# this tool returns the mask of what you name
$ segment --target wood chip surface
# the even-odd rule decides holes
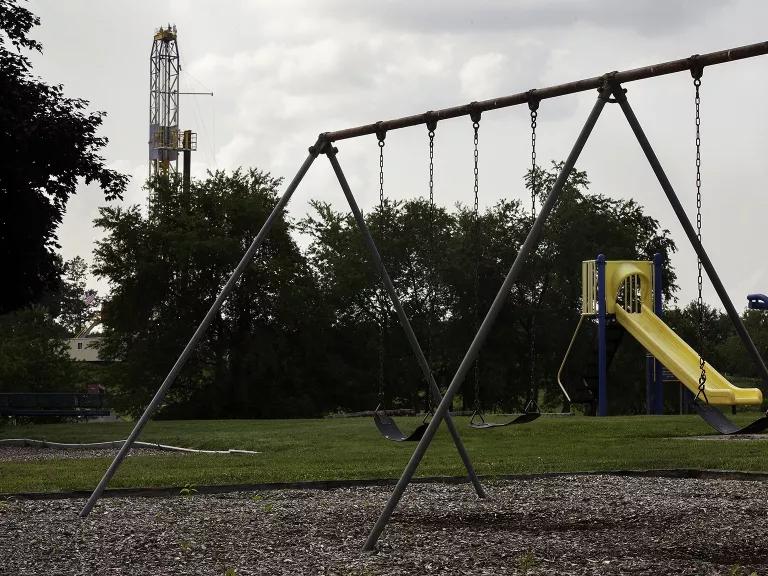
[[[8,501],[0,502],[0,574],[27,575],[216,575],[237,576],[270,574],[359,576],[398,575],[616,574],[737,575],[768,574],[768,485],[764,482],[601,476],[565,476],[553,478],[495,482],[487,486],[492,498],[478,501],[470,485],[425,484],[410,486],[374,554],[359,551],[390,491],[388,487],[365,487],[328,490],[291,490],[152,498],[128,497],[102,499],[88,520],[78,519],[84,500]]]

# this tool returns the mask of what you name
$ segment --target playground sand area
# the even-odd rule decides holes
[[[332,490],[298,489],[206,495],[192,493],[173,497],[118,497],[102,499],[88,520],[78,518],[83,499],[37,500],[7,500],[0,502],[0,574],[103,574],[224,575],[289,574],[293,575],[548,574],[768,574],[768,485],[758,481],[678,479],[599,475],[573,476],[487,482],[491,499],[478,500],[469,484],[419,484],[409,487],[396,513],[373,554],[359,551],[391,489],[385,486],[341,488]]]

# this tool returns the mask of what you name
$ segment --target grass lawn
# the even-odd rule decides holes
[[[413,443],[397,444],[381,439],[369,418],[336,419],[292,420],[163,421],[151,422],[140,439],[187,447],[214,449],[238,448],[262,451],[257,455],[129,456],[111,483],[111,487],[147,487],[226,484],[341,479],[398,478],[415,447]],[[587,418],[588,417],[542,418],[528,425],[481,431],[468,429],[466,417],[455,419],[480,475],[576,471],[684,468],[768,471],[768,444],[764,441],[712,441],[676,440],[671,438],[707,434],[712,432],[697,416],[629,417]],[[59,459],[28,462],[0,460],[0,493],[92,489],[112,459],[110,458]],[[128,423],[81,423],[0,427],[0,438],[22,437],[67,442],[90,442],[126,438],[132,425]],[[463,469],[444,425],[419,468],[419,475],[463,475]],[[755,418],[756,414],[740,414],[734,419],[743,424]],[[421,422],[416,418],[399,418],[402,428]]]

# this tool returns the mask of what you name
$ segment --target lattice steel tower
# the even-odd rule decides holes
[[[184,152],[184,166],[183,175],[184,187],[188,191],[191,152],[195,150],[197,135],[189,130],[179,132],[179,75],[181,70],[177,40],[177,29],[169,24],[167,28],[159,28],[154,35],[150,61],[150,106],[149,129],[149,178],[178,174],[178,160],[179,152]]]

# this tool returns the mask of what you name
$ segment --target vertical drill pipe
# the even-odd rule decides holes
[[[189,199],[191,176],[191,157],[192,149],[191,130],[185,130],[182,137],[183,159],[182,182],[182,188],[185,202],[189,203],[190,197]]]
[[[154,412],[163,400],[167,392],[224,302],[247,267],[251,262],[256,252],[277,219],[282,213],[287,203],[319,153],[325,145],[324,141],[320,140],[311,148],[308,156],[262,226],[260,230],[189,341],[131,432],[80,513],[81,518],[87,517],[100,497],[110,480],[116,472],[135,441]]]
[[[598,416],[607,416],[608,409],[607,398],[607,344],[606,325],[607,321],[606,310],[607,297],[606,296],[606,256],[600,253],[596,258],[597,276],[598,326]],[[626,302],[626,282],[625,284],[625,304]]]
[[[397,312],[399,320],[422,371],[424,377],[436,398],[441,399],[440,391],[434,379],[432,372],[399,298],[373,238],[354,197],[336,156],[336,150],[329,145],[326,153],[352,211],[355,219],[381,279]],[[479,497],[485,498],[486,494],[478,478],[460,435],[449,412],[446,412],[445,421],[472,483]]]
[[[562,169],[513,263],[504,281],[438,407],[422,438],[419,442],[390,497],[375,524],[364,545],[363,550],[369,551],[373,549],[381,533],[387,524],[432,440],[456,393],[464,381],[497,317],[503,308],[509,292],[525,264],[526,259],[537,246],[546,221],[556,202],[581,152],[605,105],[602,94],[595,104]]]
[[[761,375],[764,385],[768,384],[768,368],[765,363],[745,327],[713,265],[700,241],[656,155],[643,130],[620,85],[613,84],[613,93],[630,125],[643,151],[687,236],[703,266],[745,347],[755,363]]]

